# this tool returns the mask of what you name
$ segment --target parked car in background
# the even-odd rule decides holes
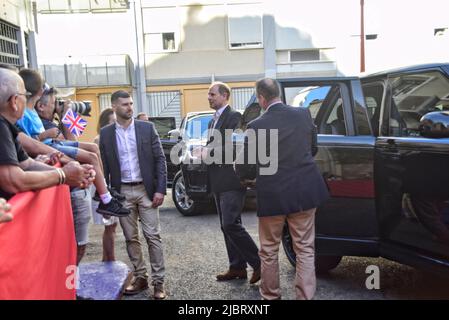
[[[318,272],[324,272],[335,268],[344,256],[359,256],[382,257],[449,277],[449,64],[430,64],[397,69],[360,77],[298,78],[280,80],[285,103],[295,106],[309,109],[317,127],[319,149],[316,160],[331,195],[330,200],[316,211],[316,267]],[[199,201],[207,195],[206,178],[201,165],[186,164],[181,166],[184,177],[184,188],[190,200]],[[283,246],[289,260],[294,266],[296,259],[287,227],[283,235]],[[261,111],[254,96],[244,113],[244,120],[248,122],[258,116]]]
[[[212,207],[211,200],[207,195],[195,202],[191,196],[186,192],[185,179],[180,164],[174,164],[170,156],[171,151],[174,145],[179,144],[184,150],[184,152],[189,152],[195,146],[200,146],[206,144],[208,124],[213,116],[213,111],[206,111],[202,112],[190,112],[183,119],[179,128],[174,130],[170,131],[170,140],[162,143],[167,160],[167,166],[172,177],[172,197],[178,211],[184,215],[192,215],[197,213],[200,209]],[[207,172],[205,166],[200,166],[197,170],[204,179],[202,183],[207,190]],[[175,156],[178,159],[184,156],[181,151]]]
[[[155,126],[160,138],[164,153],[167,163],[167,183],[169,187],[172,184],[174,176],[178,169],[174,166],[170,160],[170,149],[177,143],[172,138],[170,133],[176,128],[176,119],[173,117],[149,117],[149,121],[151,121]]]
[[[208,185],[207,166],[203,163],[199,164],[191,163],[188,160],[180,164],[178,173],[175,176],[172,188],[172,194],[173,200],[179,212],[186,216],[195,215],[216,210],[212,195],[208,189]],[[180,128],[179,132],[175,133],[179,135],[179,141],[185,146],[183,154],[179,154],[179,157],[184,160],[191,158],[191,150],[196,147],[205,146],[207,141],[207,133],[208,125],[213,116],[214,111],[189,113],[185,119],[185,125]],[[248,121],[252,120],[259,116],[260,112],[260,108],[257,102],[252,98],[246,107],[242,117],[245,119],[242,124],[242,129],[246,128]],[[233,135],[234,143],[236,144],[243,143],[243,135]],[[249,189],[247,193],[247,197],[253,197],[255,194],[253,189]]]

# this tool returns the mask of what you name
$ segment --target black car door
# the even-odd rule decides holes
[[[444,260],[449,261],[449,138],[428,138],[421,136],[420,130],[421,118],[430,112],[449,110],[449,80],[443,70],[433,69],[412,73],[392,74],[386,80],[387,89],[384,99],[382,116],[380,118],[380,133],[375,146],[375,175],[377,199],[377,208],[380,226],[381,250],[383,255],[396,260],[414,265],[431,261],[440,266]]]
[[[326,204],[318,209],[316,220],[317,248],[320,254],[327,254],[356,255],[362,252],[369,256],[369,248],[374,242],[368,241],[377,238],[377,225],[374,206],[373,157],[374,140],[369,123],[362,91],[359,80],[355,78],[343,78],[341,79],[320,79],[312,81],[282,81],[283,90],[286,103],[295,106],[308,108],[318,128],[318,140],[319,150],[315,159],[330,191],[331,197]],[[323,252],[329,247],[329,253]],[[335,245],[328,245],[324,242],[331,243]]]

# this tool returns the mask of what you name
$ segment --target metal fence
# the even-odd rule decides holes
[[[58,87],[82,87],[105,86],[128,86],[132,85],[132,77],[133,65],[128,55],[111,56],[81,57],[77,63],[69,63],[63,62],[59,64],[41,64],[39,67],[46,80],[52,85]]]

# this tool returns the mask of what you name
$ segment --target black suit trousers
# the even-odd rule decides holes
[[[244,205],[245,195],[246,191],[241,189],[218,193],[214,193],[215,200],[220,219],[221,229],[223,231],[229,262],[230,269],[246,269],[248,263],[253,269],[258,269],[260,266],[260,260],[257,246],[242,224],[241,217],[241,213]]]

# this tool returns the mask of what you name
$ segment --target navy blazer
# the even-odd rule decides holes
[[[214,193],[218,193],[235,190],[243,189],[243,187],[240,183],[240,181],[233,168],[233,163],[225,164],[225,143],[227,142],[232,144],[232,141],[225,141],[225,129],[231,129],[235,130],[240,128],[242,120],[242,115],[238,112],[234,110],[228,105],[224,110],[215,126],[216,133],[220,133],[222,138],[221,145],[214,144],[214,136],[209,137],[207,144],[208,147],[213,148],[213,153],[217,152],[221,153],[220,157],[222,160],[220,164],[213,163],[208,166],[208,178],[210,191]],[[213,124],[213,118],[209,124],[209,129]],[[234,151],[234,147],[232,145],[230,149]]]
[[[278,129],[278,159],[278,170],[272,175],[260,175],[261,165],[257,159],[257,174],[256,183],[258,210],[258,216],[266,216],[285,215],[307,210],[317,207],[327,200],[329,194],[325,183],[313,158],[316,147],[316,129],[308,109],[296,108],[279,103],[270,107],[265,113],[248,124],[248,128],[256,130],[256,140],[260,139],[257,129]],[[271,141],[267,141],[268,149]]]
[[[145,188],[147,192],[148,196],[152,201],[155,192],[166,194],[167,173],[166,160],[158,134],[154,126],[151,122],[145,121],[134,120],[136,136],[136,140],[139,164]],[[116,125],[113,123],[101,129],[100,134],[100,150],[104,169],[104,173],[106,181],[119,192],[121,188],[121,173],[116,136]]]

